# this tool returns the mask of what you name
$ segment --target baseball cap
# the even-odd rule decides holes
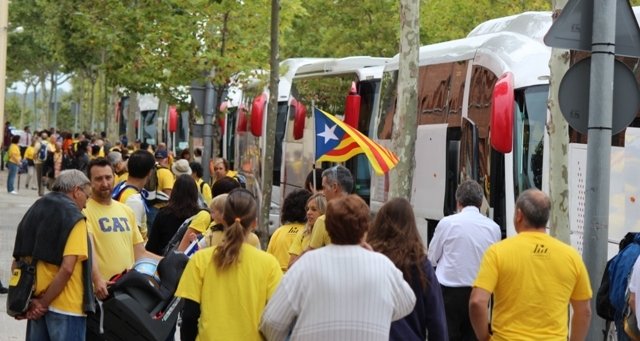
[[[158,159],[164,159],[168,157],[168,154],[166,150],[159,150],[155,152],[155,158]]]

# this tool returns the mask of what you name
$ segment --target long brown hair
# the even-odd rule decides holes
[[[381,207],[375,218],[373,225],[367,237],[369,243],[373,249],[386,255],[402,272],[405,279],[410,283],[414,273],[417,269],[418,278],[422,288],[426,289],[428,282],[423,268],[423,264],[425,260],[425,249],[418,231],[413,210],[408,200],[401,198],[393,198]]]
[[[248,191],[244,189],[237,189],[230,192],[226,200],[223,214],[224,234],[224,239],[217,247],[213,256],[215,265],[221,270],[225,270],[238,261],[241,247],[245,239],[257,217],[257,204],[252,194]]]

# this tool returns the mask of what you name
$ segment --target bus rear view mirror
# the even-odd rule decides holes
[[[347,97],[346,96],[344,122],[348,124],[357,129],[358,129],[359,115],[360,110],[361,96],[357,92],[356,82],[352,82],[352,85],[349,93]]]
[[[267,101],[267,96],[265,92],[254,98],[254,100],[252,104],[250,122],[251,120],[251,132],[254,136],[259,137],[262,135],[262,128],[263,116],[265,109]]]
[[[292,97],[291,101],[291,105],[293,108],[293,115],[294,123],[293,136],[295,140],[299,140],[303,138],[305,122],[307,113],[305,105],[301,102]]]
[[[494,87],[492,97],[492,104],[490,122],[490,136],[491,146],[497,151],[501,153],[511,153],[513,145],[512,139],[513,135],[514,109],[515,111],[513,76],[512,72],[506,72],[498,79]]]

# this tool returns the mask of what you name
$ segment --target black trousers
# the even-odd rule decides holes
[[[477,340],[470,321],[469,314],[469,301],[472,288],[470,287],[451,287],[441,286],[443,296],[448,329],[449,336],[449,340],[454,341],[475,341]]]

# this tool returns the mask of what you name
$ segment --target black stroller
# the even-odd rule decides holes
[[[159,280],[155,276],[146,274],[133,270],[128,271],[116,280],[115,284],[109,287],[110,296],[104,301],[96,313],[87,317],[87,328],[95,335],[99,335],[100,339],[111,341],[120,340],[150,340],[164,341],[174,329],[183,304],[182,300],[174,296],[181,275],[188,261],[188,257],[182,253],[173,252],[161,260],[157,268]]]

